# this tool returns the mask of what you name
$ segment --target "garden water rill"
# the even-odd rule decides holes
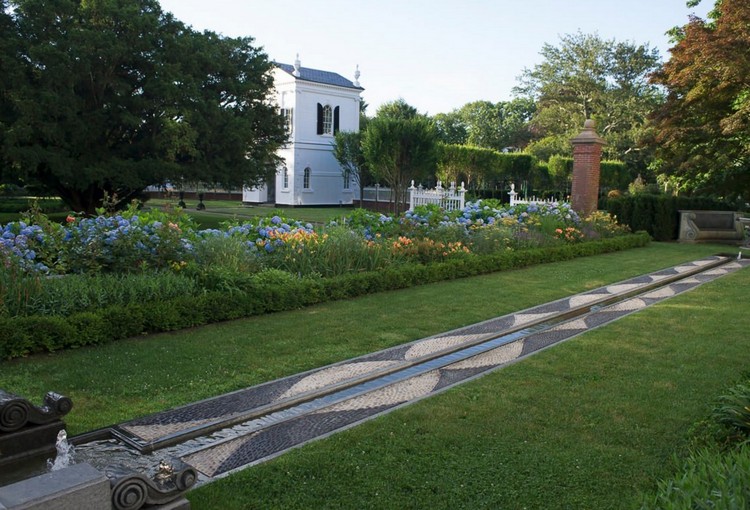
[[[71,438],[76,450],[76,462],[87,462],[100,469],[109,464],[123,464],[134,470],[152,469],[163,459],[175,458],[196,471],[199,484],[274,457],[289,449],[338,431],[474,378],[592,329],[750,265],[750,260],[733,256],[710,257],[658,271],[452,331],[325,367],[112,426],[108,428]]]

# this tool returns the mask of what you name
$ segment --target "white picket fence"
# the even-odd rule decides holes
[[[447,211],[460,210],[464,208],[465,204],[465,195],[466,191],[463,181],[458,189],[455,183],[453,181],[448,189],[443,188],[441,181],[438,181],[435,189],[425,189],[420,185],[415,188],[414,181],[411,181],[411,185],[408,189],[409,195],[409,210],[413,210],[416,206],[431,204],[436,204]]]
[[[555,203],[558,201],[554,198],[546,199],[539,199],[536,197],[521,199],[517,198],[518,194],[515,190],[515,185],[511,182],[511,191],[509,192],[510,202],[511,207],[518,204],[534,204]]]
[[[409,205],[409,210],[413,210],[417,206],[435,203],[447,211],[460,210],[464,208],[466,190],[463,182],[459,188],[453,181],[449,188],[444,188],[439,180],[435,189],[427,189],[417,185],[412,180],[411,185],[407,190]],[[377,185],[376,186],[363,188],[363,197],[365,201],[388,203],[395,199],[391,189]],[[556,203],[556,198],[542,199],[535,197],[520,199],[513,183],[510,183],[511,189],[509,193],[510,201],[510,206],[521,204],[533,204]]]

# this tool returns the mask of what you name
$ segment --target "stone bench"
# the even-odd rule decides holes
[[[750,234],[750,217],[742,217],[739,221],[745,230],[747,234]],[[740,248],[750,250],[750,235],[747,235],[745,240],[744,245],[740,246]]]
[[[679,242],[721,242],[738,243],[744,240],[744,226],[740,219],[742,214],[732,211],[685,210],[680,212]]]

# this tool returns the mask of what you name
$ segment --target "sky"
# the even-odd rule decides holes
[[[353,81],[355,69],[359,66],[363,98],[368,105],[367,113],[372,116],[381,104],[401,98],[424,114],[447,113],[477,99],[495,102],[513,100],[512,90],[523,70],[542,62],[540,51],[545,43],[558,47],[561,36],[578,32],[657,48],[663,60],[668,60],[670,44],[665,32],[675,26],[686,24],[691,13],[705,19],[714,2],[705,0],[695,8],[686,8],[686,0],[159,0],[163,9],[198,31],[209,30],[230,37],[249,37],[275,62],[293,64],[297,53],[303,67],[335,72]]]

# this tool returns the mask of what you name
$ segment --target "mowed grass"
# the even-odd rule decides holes
[[[670,476],[674,470],[673,455],[686,444],[690,426],[710,413],[710,404],[747,369],[750,346],[748,311],[742,304],[750,282],[750,271],[745,270],[545,351],[485,377],[397,411],[200,488],[188,495],[195,509],[298,508],[428,508],[433,509],[476,508],[583,509],[638,508],[640,493],[654,490],[657,479]]]
[[[656,479],[672,474],[672,454],[686,444],[689,426],[709,413],[711,402],[747,368],[749,347],[747,303],[750,271],[744,270],[540,353],[490,375],[190,492],[194,509],[255,508],[629,508],[636,506],[639,491],[655,488]],[[462,326],[721,251],[726,248],[655,243],[645,248],[392,292],[175,333],[133,339],[93,349],[84,349],[0,363],[0,387],[35,399],[51,389],[72,397],[75,406],[66,421],[74,434]]]
[[[318,305],[295,311],[276,313],[165,334],[138,337],[111,344],[0,362],[0,387],[35,400],[51,389],[73,398],[75,409],[66,419],[69,434],[77,434],[122,421],[357,356],[537,305],[545,302],[715,253],[720,247],[653,243],[648,247],[593,257],[435,284]]]
[[[679,454],[688,442],[690,426],[709,415],[712,403],[748,368],[750,344],[747,291],[750,286],[750,271],[744,270],[540,353],[504,369],[369,422],[195,490],[189,496],[194,509],[311,508],[453,509],[457,508],[580,509],[638,508],[642,492],[654,491],[658,479],[668,477],[675,471],[674,454]]]
[[[349,214],[352,210],[352,206],[332,207],[283,207],[277,208],[254,205],[243,205],[240,201],[218,200],[207,200],[203,202],[206,208],[200,211],[196,210],[197,200],[186,200],[185,212],[191,216],[202,229],[219,228],[226,221],[252,221],[260,217],[264,217],[275,211],[280,212],[285,217],[301,221],[321,225]],[[179,200],[175,199],[151,199],[144,205],[148,208],[176,207]]]
[[[323,225],[347,215],[353,210],[353,206],[329,207],[286,207],[276,208],[254,205],[243,205],[240,201],[226,200],[206,200],[202,203],[207,207],[200,211],[196,209],[198,203],[197,199],[188,199],[186,203],[185,212],[190,215],[200,229],[221,228],[225,222],[235,222],[252,221],[260,217],[264,217],[275,212],[279,212],[285,217],[304,222],[309,222],[315,225]],[[19,221],[33,202],[33,198],[3,198],[0,207],[0,225],[15,221]],[[48,218],[54,222],[63,223],[69,212],[64,210],[64,206],[59,199],[40,199],[36,202],[44,209],[50,209],[54,211],[47,214]],[[174,199],[150,199],[145,203],[146,208],[176,208],[180,200]]]

